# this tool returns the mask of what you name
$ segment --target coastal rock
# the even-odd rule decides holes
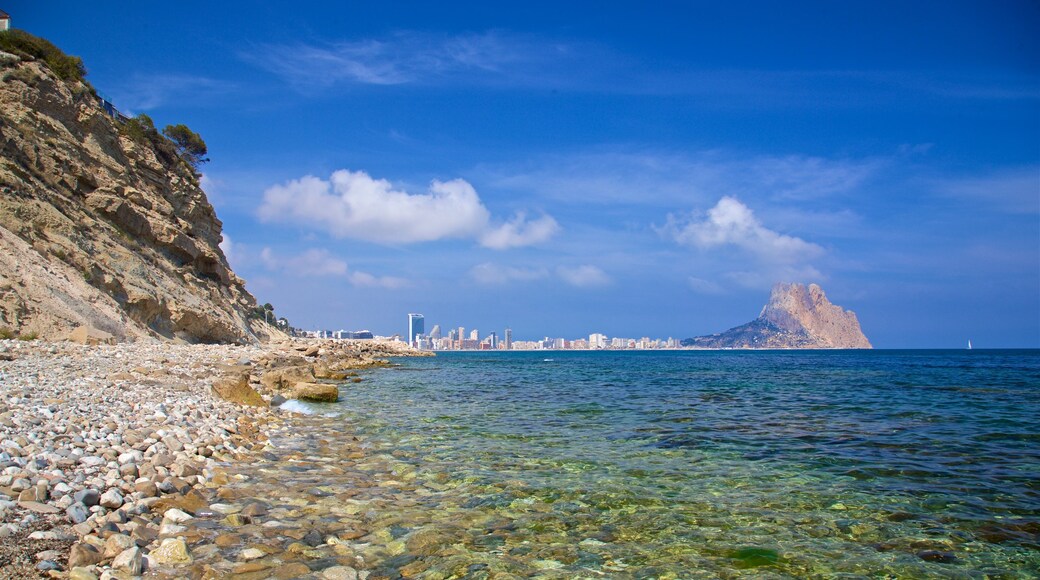
[[[873,347],[863,333],[855,314],[829,302],[823,290],[816,283],[810,285],[779,283],[772,290],[769,302],[764,306],[758,318],[748,323],[714,335],[698,337],[684,340],[682,345],[703,348],[752,348],[775,349],[802,348],[823,349],[868,349]]]
[[[70,339],[81,344],[105,344],[114,340],[146,338],[192,342],[254,342],[259,337],[282,336],[280,332],[251,316],[257,303],[231,269],[220,246],[223,229],[193,167],[181,159],[171,143],[159,133],[131,136],[122,121],[107,113],[92,87],[80,80],[60,80],[43,61],[27,57],[4,66],[4,82],[0,84],[0,128],[4,149],[0,180],[0,325],[22,334],[31,333],[50,340]]]
[[[268,389],[274,391],[288,390],[298,383],[303,382],[313,382],[316,378],[314,374],[314,369],[312,365],[296,365],[270,369],[264,373],[261,379],[261,384]]]
[[[249,381],[250,374],[248,370],[232,375],[223,377],[215,381],[212,386],[214,392],[223,399],[239,404],[251,406],[266,406],[267,404],[261,396],[250,386]]]
[[[95,547],[87,543],[81,542],[72,546],[68,561],[69,568],[84,567],[91,566],[97,564],[103,560],[103,554]]]
[[[123,505],[124,499],[122,495],[118,489],[113,488],[105,492],[100,498],[100,506],[110,509],[117,509]]]
[[[160,564],[166,565],[181,564],[187,564],[192,562],[192,558],[189,553],[185,541],[181,539],[165,539],[161,545],[149,554],[149,558]]]
[[[76,502],[79,502],[88,507],[98,505],[100,500],[100,493],[98,490],[91,488],[87,488],[75,493],[73,497]]]
[[[119,553],[113,560],[111,565],[114,570],[124,571],[132,575],[140,575],[143,571],[143,556],[141,551],[138,547],[133,546]]]
[[[107,538],[104,545],[103,554],[105,559],[113,558],[128,549],[136,545],[133,539],[125,534],[113,534]]]
[[[300,382],[295,385],[293,392],[293,398],[301,400],[319,402],[338,402],[339,390],[336,385],[329,384]]]
[[[67,335],[69,341],[77,344],[86,345],[111,344],[115,342],[115,337],[110,333],[87,326],[79,326]]]

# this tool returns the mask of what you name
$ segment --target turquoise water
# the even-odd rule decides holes
[[[425,509],[424,524],[470,526],[468,541],[442,556],[458,558],[458,549],[476,561],[516,562],[516,569],[562,578],[851,577],[1026,578],[1040,573],[1040,351],[973,351],[444,353],[434,358],[397,360],[399,367],[371,372],[363,383],[342,385],[340,404],[314,408],[341,415],[344,425],[379,452],[393,453],[396,473],[419,486],[421,502],[407,502],[409,515]],[[439,553],[423,554],[434,565]]]

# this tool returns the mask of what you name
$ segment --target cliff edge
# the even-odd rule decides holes
[[[77,326],[93,327],[122,339],[154,338],[187,342],[255,342],[265,326],[249,319],[257,303],[232,271],[220,247],[222,226],[198,181],[194,168],[148,123],[144,131],[127,131],[127,119],[106,108],[91,86],[81,79],[62,80],[44,61],[27,54],[0,53],[0,326],[11,332],[62,340]]]
[[[832,304],[818,285],[778,283],[773,287],[769,301],[763,308],[758,318],[748,323],[717,334],[689,339],[683,342],[684,346],[707,348],[778,348],[863,349],[873,348],[862,331],[855,313]]]

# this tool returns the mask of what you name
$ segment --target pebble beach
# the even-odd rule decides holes
[[[125,578],[190,564],[193,560],[184,536],[184,523],[198,516],[215,515],[202,492],[216,490],[229,482],[227,468],[258,453],[266,445],[268,429],[281,427],[292,421],[292,413],[270,406],[245,406],[220,399],[212,385],[230,371],[253,367],[266,357],[300,356],[305,347],[315,357],[318,349],[291,343],[275,346],[183,345],[136,343],[87,345],[67,342],[0,340],[0,578]],[[287,577],[306,576],[297,569]]]

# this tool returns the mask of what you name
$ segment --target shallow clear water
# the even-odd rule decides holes
[[[542,578],[1035,578],[1040,576],[1040,351],[978,351],[445,353],[435,358],[399,359],[395,368],[365,371],[363,382],[342,384],[339,404],[293,406],[314,413],[271,424],[271,445],[248,462],[225,465],[227,472],[206,491],[207,507],[175,534],[188,540],[194,562],[188,566],[155,569],[149,574],[162,577],[320,578],[329,567],[346,566],[366,571],[371,579],[420,578],[424,580]]]
[[[364,383],[343,385],[340,404],[318,408],[341,414],[348,428],[397,457],[419,481],[452,481],[439,497],[443,505],[509,519],[514,524],[488,541],[488,552],[525,558],[558,575],[697,577],[736,575],[825,576],[834,574],[957,577],[1030,577],[1040,569],[1040,351],[976,351],[444,353],[433,359],[399,359],[400,367],[371,373]]]

